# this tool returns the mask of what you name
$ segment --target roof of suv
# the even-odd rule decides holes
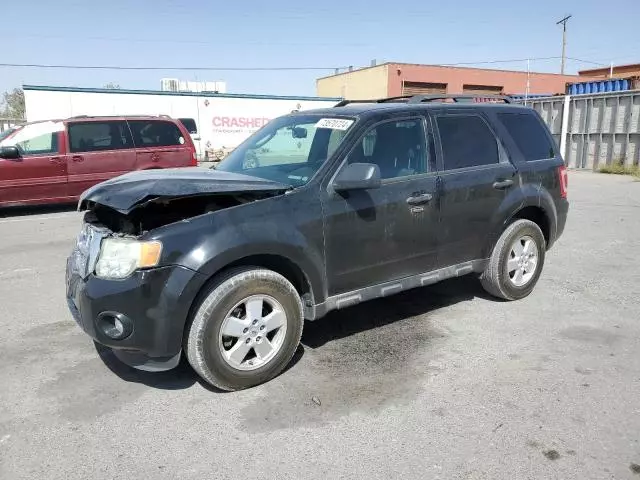
[[[22,124],[20,127],[40,123],[52,122],[55,123],[59,122],[82,121],[118,120],[162,120],[176,122],[180,123],[178,119],[165,115],[153,116],[155,115],[128,115],[108,116],[81,115],[65,118],[58,118],[42,120],[36,120]]]
[[[111,116],[107,115],[80,115],[67,118],[61,121],[88,121],[111,120],[154,120],[179,121],[167,115],[146,115],[115,115]]]

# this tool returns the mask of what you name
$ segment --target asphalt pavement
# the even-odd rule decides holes
[[[565,234],[548,255],[542,278],[533,294],[520,302],[506,303],[487,298],[474,278],[461,278],[345,310],[305,326],[303,344],[289,369],[270,383],[244,392],[218,393],[202,385],[186,363],[174,371],[156,374],[135,371],[117,362],[109,351],[98,350],[69,317],[64,297],[64,263],[80,225],[80,215],[70,207],[0,211],[0,479],[318,479],[640,479],[640,183],[626,177],[570,172],[570,216]]]

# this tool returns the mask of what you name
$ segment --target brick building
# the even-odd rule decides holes
[[[485,69],[397,63],[386,63],[332,75],[317,80],[317,92],[318,96],[339,97],[350,99],[369,99],[411,94],[446,93],[470,93],[523,95],[527,90],[527,78],[529,82],[529,94],[551,94],[564,93],[568,82],[572,82],[590,80],[589,76],[561,75],[557,74]]]
[[[578,72],[580,76],[583,76],[597,78],[607,78],[611,76],[614,78],[640,77],[640,64],[629,64],[627,65],[622,65],[610,67],[604,67],[595,69],[583,70]]]

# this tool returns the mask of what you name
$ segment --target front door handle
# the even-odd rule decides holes
[[[511,179],[505,179],[503,180],[499,180],[493,183],[493,188],[498,189],[503,189],[511,187],[514,183],[515,182]]]
[[[158,162],[160,159],[160,155],[156,153],[153,153],[151,156],[151,160],[154,162]]]
[[[71,157],[74,162],[82,162],[84,161],[84,157],[83,156],[76,155]]]
[[[407,204],[412,205],[421,205],[429,202],[433,199],[433,195],[428,193],[424,193],[424,194],[413,195],[407,198],[406,200]]]
[[[51,157],[49,161],[50,163],[57,164],[61,164],[63,163],[63,159],[60,157]]]

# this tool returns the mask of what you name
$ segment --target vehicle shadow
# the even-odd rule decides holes
[[[389,297],[368,302],[329,314],[325,317],[316,321],[306,321],[301,342],[292,360],[281,374],[285,373],[296,365],[303,358],[306,348],[318,349],[330,342],[393,323],[429,313],[445,307],[476,298],[495,299],[486,294],[474,276],[466,276],[445,281],[429,287],[419,288]],[[211,386],[200,378],[191,367],[184,356],[176,368],[163,372],[145,372],[130,367],[119,361],[108,347],[93,343],[104,364],[115,374],[125,381],[139,383],[158,389],[175,390],[190,388],[197,382],[204,388],[213,393],[229,393]]]
[[[63,203],[47,205],[31,206],[22,206],[0,207],[0,218],[7,218],[25,216],[71,212],[76,210],[77,203]]]
[[[139,383],[154,388],[162,390],[177,390],[186,389],[192,387],[195,383],[199,383],[202,387],[214,393],[230,393],[212,386],[200,378],[192,368],[183,353],[183,355],[179,364],[176,368],[162,372],[150,372],[138,370],[123,363],[114,355],[111,349],[95,342],[94,346],[101,360],[109,370],[126,382]],[[292,359],[282,373],[286,372],[298,363],[304,354],[304,347],[300,344]]]
[[[415,289],[385,298],[374,300],[341,310],[330,313],[325,317],[313,322],[306,322],[301,342],[305,346],[313,349],[320,348],[327,343],[369,330],[414,317],[428,314],[438,309],[473,299],[477,297],[497,301],[494,297],[489,296],[482,288],[477,278],[472,275],[447,280],[431,286]]]
[[[95,342],[94,343],[95,348],[100,358],[107,367],[115,374],[123,380],[130,382],[143,384],[155,388],[165,390],[178,390],[188,388],[195,384],[198,379],[198,377],[184,357],[178,366],[171,370],[163,372],[150,372],[138,370],[123,363],[114,355],[111,349]]]

